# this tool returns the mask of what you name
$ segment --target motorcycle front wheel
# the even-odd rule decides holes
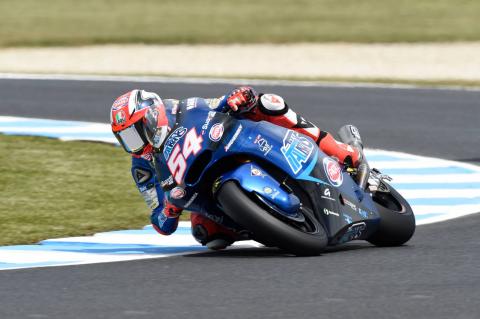
[[[282,219],[277,215],[269,212],[267,207],[256,201],[254,197],[248,195],[235,181],[227,181],[218,192],[217,199],[225,213],[237,223],[253,233],[254,239],[268,246],[275,246],[295,255],[300,256],[305,256],[318,255],[324,250],[327,245],[328,241],[327,235],[323,226],[316,219],[310,209],[304,207],[301,212],[305,220],[303,223],[297,223]]]
[[[399,246],[404,244],[413,236],[416,227],[414,214],[412,209],[408,203],[394,188],[387,184],[386,184],[388,191],[378,191],[373,194],[372,198],[380,215],[380,222],[378,230],[369,238],[367,240],[371,243],[377,246]]]

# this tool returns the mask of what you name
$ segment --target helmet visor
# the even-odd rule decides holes
[[[135,153],[139,151],[145,146],[145,142],[144,141],[141,137],[136,128],[135,125],[133,125],[121,131],[120,131],[115,134],[126,151],[130,153]]]

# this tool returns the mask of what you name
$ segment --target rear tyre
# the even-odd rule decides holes
[[[261,203],[257,203],[244,192],[244,190],[233,181],[227,181],[218,192],[218,201],[221,205],[224,212],[237,223],[253,233],[255,239],[267,246],[275,246],[285,250],[293,254],[304,256],[320,254],[325,248],[328,242],[327,236],[323,227],[315,218],[309,209],[301,209],[306,221],[304,225],[296,225],[287,221],[281,220],[268,212],[267,209],[262,207]]]
[[[389,191],[387,192],[377,191],[372,197],[380,215],[380,224],[378,229],[371,237],[367,239],[372,244],[385,247],[390,246],[399,246],[404,244],[413,236],[416,227],[414,214],[408,202],[394,189],[388,185]]]

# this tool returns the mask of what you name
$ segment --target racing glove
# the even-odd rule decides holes
[[[236,89],[228,96],[227,101],[228,106],[235,112],[239,112],[243,113],[248,112],[256,106],[258,100],[258,96],[256,92],[250,87],[246,86],[242,87]]]

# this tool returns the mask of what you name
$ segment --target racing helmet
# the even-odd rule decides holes
[[[110,120],[113,133],[126,152],[137,155],[142,155],[149,148],[146,146],[150,145],[157,149],[161,147],[169,131],[168,122],[164,105],[161,99],[156,93],[135,89],[120,96],[115,100],[111,108],[110,116]]]

